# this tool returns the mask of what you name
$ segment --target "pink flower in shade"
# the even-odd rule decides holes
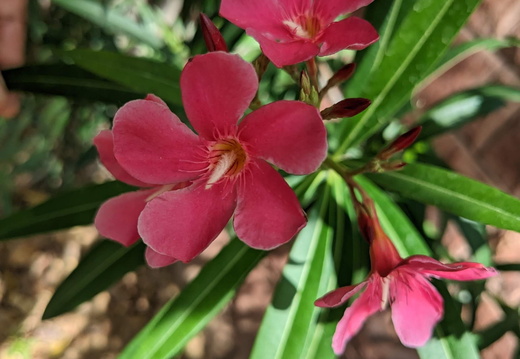
[[[221,0],[220,15],[241,28],[245,29],[247,33],[258,41],[264,54],[278,67],[294,64],[308,60],[316,56],[330,55],[344,49],[361,50],[378,40],[379,36],[371,24],[360,18],[352,16],[337,22],[333,22],[338,16],[352,12],[371,3],[374,0],[266,0],[262,1],[246,0]]]
[[[110,209],[106,203],[96,217],[96,224],[100,230],[109,226],[116,232],[132,226],[134,238],[140,237],[153,252],[153,256],[159,255],[187,262],[199,254],[214,240],[234,213],[234,228],[238,237],[253,248],[270,249],[289,241],[306,223],[305,215],[294,193],[280,174],[265,161],[270,162],[290,173],[305,174],[315,171],[324,159],[327,151],[326,132],[317,108],[298,101],[278,101],[264,106],[250,113],[238,122],[256,94],[258,82],[253,66],[235,55],[219,51],[194,57],[183,70],[180,81],[184,109],[197,135],[178,119],[161,101],[139,100],[128,102],[116,113],[112,130],[113,142],[113,160],[119,169],[110,171],[119,179],[124,179],[117,171],[136,181],[140,187],[155,186],[151,189],[133,193],[140,203],[135,208],[116,206]],[[174,183],[192,182],[189,187],[173,190]],[[107,237],[116,237],[105,231]]]
[[[375,214],[375,210],[371,204],[373,215],[369,218],[358,215],[358,220],[362,232],[370,244],[371,271],[367,279],[362,283],[336,289],[315,301],[315,305],[321,307],[335,307],[343,304],[355,294],[364,290],[351,306],[347,308],[342,318],[337,325],[332,344],[334,352],[339,355],[344,352],[347,343],[362,327],[366,319],[374,313],[384,310],[388,305],[391,309],[393,323],[398,336],[404,345],[410,347],[420,347],[430,339],[434,328],[443,316],[443,299],[428,279],[432,277],[463,281],[485,279],[496,274],[496,270],[477,263],[465,262],[446,264],[424,255],[414,255],[402,260],[391,241],[383,231]]]

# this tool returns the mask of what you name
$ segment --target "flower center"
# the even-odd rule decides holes
[[[223,178],[232,178],[240,173],[245,166],[248,158],[246,152],[240,143],[236,139],[230,138],[228,139],[220,140],[214,144],[209,149],[209,159],[210,165],[209,170],[210,174],[206,186],[206,190],[214,184],[221,180]]]
[[[307,39],[312,39],[316,37],[320,33],[321,27],[321,23],[317,17],[311,14],[305,15],[299,15],[295,17],[291,20],[286,20],[283,22],[290,30],[295,36],[300,38]]]

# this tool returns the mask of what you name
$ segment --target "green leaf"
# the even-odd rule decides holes
[[[309,221],[296,240],[290,253],[280,281],[275,291],[273,299],[265,314],[251,355],[253,359],[266,358],[275,359],[279,358],[283,359],[309,357],[309,350],[316,351],[318,341],[313,339],[315,335],[320,336],[325,328],[317,328],[317,322],[321,309],[313,305],[315,299],[329,289],[333,275],[333,266],[330,254],[333,230],[326,221],[328,209],[330,204],[330,191],[327,185],[317,205],[312,208],[309,214]]]
[[[491,113],[504,106],[509,101],[520,102],[520,89],[507,86],[497,85],[491,85],[460,92],[455,94],[435,105],[425,113],[419,121],[423,128],[418,140],[424,140],[462,126],[467,123]]]
[[[430,78],[434,78],[439,76],[446,71],[470,56],[480,51],[494,51],[509,47],[520,45],[519,39],[510,38],[508,39],[484,38],[480,38],[460,44],[448,50],[436,66],[434,72],[428,76]]]
[[[115,10],[107,8],[98,2],[86,0],[52,0],[52,3],[61,7],[97,25],[110,33],[117,34],[122,33],[132,37],[142,43],[147,44],[157,49],[163,46],[163,41],[153,32],[148,28],[133,21],[130,17],[122,15]]]
[[[368,180],[360,176],[356,177],[356,181],[366,190],[370,197],[374,200],[378,214],[379,219],[384,230],[398,250],[401,256],[406,257],[417,254],[428,255],[432,254],[430,249],[422,237],[408,218],[389,196]]]
[[[15,237],[26,236],[46,232],[67,228],[74,226],[91,224],[95,214],[101,203],[112,197],[128,191],[134,188],[120,182],[115,181],[98,185],[94,185],[71,191],[60,194],[37,206],[29,209],[20,211],[0,220],[0,240],[10,239]]]
[[[513,197],[493,187],[441,168],[423,164],[413,163],[407,165],[403,170],[378,174],[366,175],[373,181],[389,190],[395,191],[406,197],[422,202],[436,206],[444,210],[469,219],[501,228],[520,231],[520,200]]]
[[[140,242],[130,247],[125,247],[115,242],[106,240],[99,243],[84,257],[74,271],[60,284],[47,306],[43,315],[42,319],[48,319],[62,314],[73,309],[80,304],[90,299],[97,294],[109,287],[118,280],[125,274],[135,269],[144,263],[144,253],[145,247],[144,243]]]
[[[236,290],[247,274],[260,260],[266,252],[255,250],[248,247],[236,238],[220,252],[214,259],[207,263],[195,279],[185,287],[177,297],[169,301],[161,310],[131,342],[118,358],[161,359],[169,359],[180,353],[186,343],[212,319],[225,305],[233,296]]]
[[[392,115],[396,113],[409,98],[414,87],[430,72],[432,67],[441,57],[469,16],[480,2],[480,0],[416,0],[413,7],[402,20],[402,24],[395,33],[378,67],[371,75],[361,96],[372,100],[372,104],[366,111],[352,119],[340,123],[339,130],[339,137],[343,140],[334,153],[341,155],[351,146],[359,143],[370,136],[382,126],[391,120]]]
[[[152,93],[160,97],[165,101],[177,107],[182,107],[181,95],[179,82],[180,76],[180,70],[167,64],[148,59],[133,57],[113,52],[97,51],[82,49],[76,50],[59,52],[58,54],[66,60],[71,61],[78,66],[87,70],[101,77],[126,86],[131,89],[140,93]]]
[[[52,64],[48,65],[34,65],[2,71],[7,87],[12,90],[29,92],[50,95],[64,96],[70,98],[113,103],[117,105],[121,105],[131,100],[142,97],[147,93],[134,91],[122,85],[108,81],[76,66],[72,65]]]

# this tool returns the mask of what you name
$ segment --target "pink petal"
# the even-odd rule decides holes
[[[177,261],[177,259],[159,253],[155,251],[149,247],[146,247],[145,256],[146,261],[148,265],[152,268],[158,268],[167,266]]]
[[[402,266],[432,277],[463,281],[485,279],[493,276],[497,274],[497,271],[493,268],[489,267],[489,268],[479,263],[467,262],[462,262],[450,264],[444,264],[430,257],[421,255],[415,255],[404,260]]]
[[[151,185],[138,180],[131,176],[127,171],[123,169],[114,156],[114,148],[112,131],[108,130],[104,130],[94,137],[93,141],[99,154],[101,162],[114,177],[118,180],[133,186],[142,187],[151,187]]]
[[[419,274],[414,274],[401,273],[401,275],[393,279],[390,285],[390,293],[394,300],[391,304],[392,318],[396,332],[404,346],[416,348],[422,346],[431,338],[434,327],[441,320],[443,313],[443,299],[432,284]]]
[[[336,355],[340,355],[344,352],[346,345],[355,334],[357,334],[362,327],[367,318],[376,312],[381,310],[382,291],[379,276],[377,279],[369,282],[366,289],[354,303],[345,311],[344,315],[337,325],[336,330],[333,337],[332,344],[333,349]]]
[[[350,13],[355,11],[370,4],[374,0],[347,0],[349,1],[341,0],[314,0],[314,13],[321,18],[324,23],[330,23],[340,15]]]
[[[125,246],[129,246],[137,241],[140,237],[137,230],[137,224],[139,215],[146,205],[146,199],[156,190],[152,189],[126,193],[110,199],[103,203],[97,213],[94,222],[96,228],[102,236],[117,241]]]
[[[280,174],[276,172],[273,168],[261,159],[249,165],[250,172],[245,174],[238,188],[238,202],[234,220],[234,226],[237,236],[251,247],[264,250],[274,248],[288,241],[296,235],[306,224],[306,218],[295,194]]]
[[[348,286],[339,288],[328,293],[314,302],[314,306],[330,308],[335,307],[343,304],[354,295],[364,288],[367,283],[363,281],[362,283],[355,285]]]
[[[310,59],[317,55],[320,51],[318,45],[308,41],[298,40],[287,42],[279,42],[268,38],[262,33],[251,28],[247,28],[247,33],[258,41],[263,52],[271,61],[276,66],[280,68],[284,66],[296,64]]]
[[[234,192],[225,192],[226,186],[219,184],[215,184],[209,189],[196,185],[180,190],[167,192],[150,201],[140,215],[138,223],[138,229],[144,242],[154,250],[164,255],[176,258],[184,262],[190,261],[204,250],[221,232],[231,217],[236,205],[236,196]]]
[[[253,66],[242,59],[237,55],[221,52],[212,52],[207,54],[196,56],[185,66],[180,79],[183,103],[188,117],[195,130],[203,137],[207,139],[215,139],[227,135],[234,134],[237,122],[249,106],[258,88],[258,79]]]
[[[246,116],[240,125],[239,139],[247,144],[248,151],[254,156],[260,157],[293,174],[306,174],[314,172],[321,164],[327,155],[327,134],[319,113],[315,107],[298,101],[276,101],[260,108]]]
[[[239,27],[243,29],[247,29],[251,28],[275,39],[289,41],[292,37],[283,22],[283,17],[284,11],[278,1],[268,0],[259,1],[241,0],[222,0],[220,8],[220,15]]]
[[[323,42],[319,55],[324,56],[333,54],[343,49],[360,50],[365,48],[379,39],[379,35],[373,26],[365,20],[357,17],[349,17],[341,21],[332,23],[324,32],[320,38],[320,41]]]
[[[145,98],[145,100],[152,101],[161,105],[168,107],[168,106],[162,99],[157,96],[153,94],[148,94]]]
[[[154,101],[146,100],[136,100],[125,104],[115,115],[113,128],[114,146],[114,155],[123,168],[134,177],[144,182],[158,184],[167,184],[191,180],[197,177],[198,173],[206,166],[200,153],[200,139],[166,107]]]

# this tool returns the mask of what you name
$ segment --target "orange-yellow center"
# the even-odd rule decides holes
[[[230,138],[231,139],[220,140],[211,146],[209,150],[209,158],[210,162],[209,173],[209,178],[205,188],[209,188],[223,178],[230,178],[239,174],[245,166],[247,159],[247,155],[243,147],[236,139]]]
[[[321,23],[318,18],[311,14],[304,15],[299,15],[295,17],[291,20],[284,21],[284,23],[290,30],[295,36],[306,39],[312,39],[316,37],[320,33],[321,29]]]

